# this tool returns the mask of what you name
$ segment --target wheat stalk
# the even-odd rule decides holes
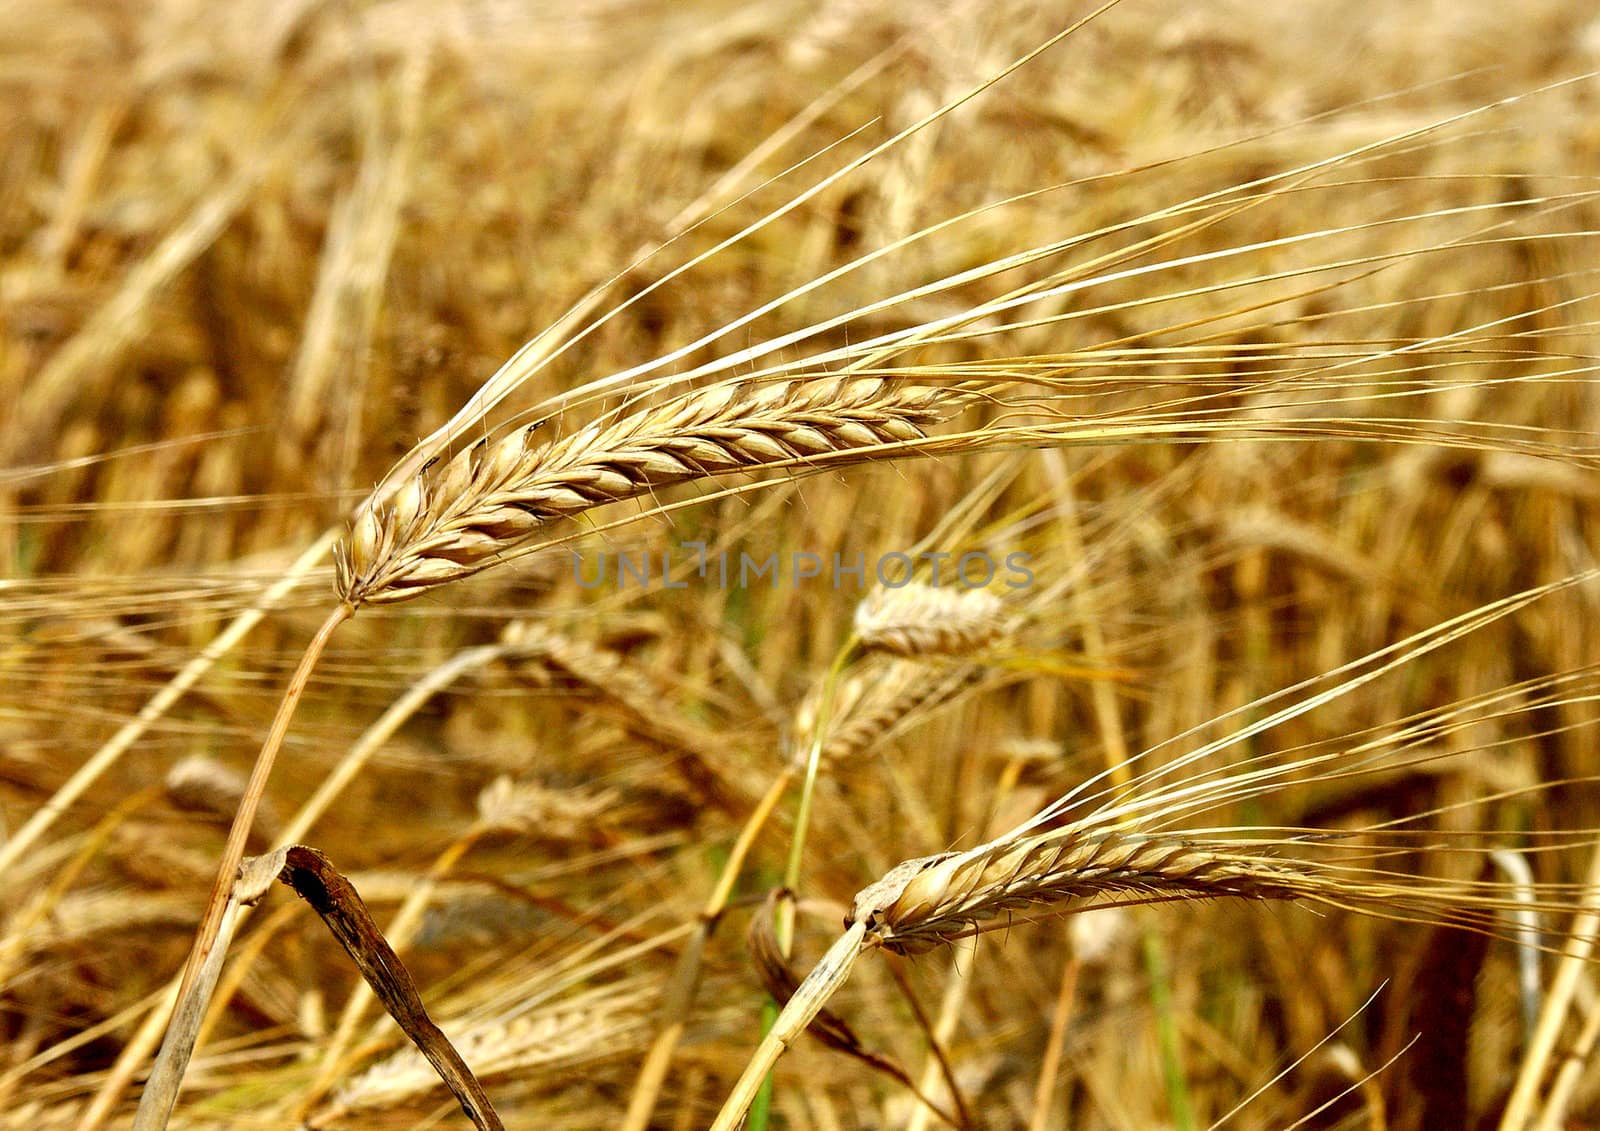
[[[926,427],[950,416],[964,399],[958,391],[865,378],[838,378],[821,381],[760,384],[725,382],[655,407],[590,425],[542,447],[532,446],[539,424],[525,425],[492,444],[483,441],[402,485],[390,502],[365,508],[338,552],[338,593],[350,605],[398,602],[476,573],[497,562],[547,524],[603,504],[643,496],[672,485],[717,474],[823,461],[831,465],[875,458],[886,448],[926,438]]]

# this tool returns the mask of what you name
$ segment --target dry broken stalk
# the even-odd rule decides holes
[[[607,503],[644,496],[660,488],[717,474],[824,461],[831,466],[881,456],[885,448],[924,439],[926,427],[952,414],[962,397],[950,390],[866,378],[761,384],[725,382],[652,408],[590,425],[541,447],[532,446],[538,423],[521,427],[493,444],[483,441],[402,485],[388,503],[364,509],[338,555],[338,588],[350,605],[397,602],[488,568],[550,522]]]

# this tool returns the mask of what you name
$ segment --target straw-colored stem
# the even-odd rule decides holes
[[[160,1052],[143,1091],[133,1122],[133,1131],[164,1131],[178,1097],[187,1065],[197,1043],[205,1013],[222,970],[229,942],[248,910],[278,878],[286,854],[281,850],[266,856],[253,858],[244,868],[234,867],[235,879],[224,894],[210,946],[190,982],[182,983]]]
[[[834,693],[843,670],[855,651],[856,639],[853,635],[838,652],[825,678],[815,726],[806,751],[805,769],[796,816],[796,825],[791,839],[784,877],[785,888],[792,893],[797,890],[804,857],[804,849],[813,806],[816,786],[822,763],[822,753],[832,711]],[[780,905],[776,926],[778,942],[786,959],[792,949],[794,913],[791,899]]]
[[[687,1019],[699,981],[705,946],[722,914],[753,843],[789,787],[794,773],[787,769],[779,774],[740,831],[716,884],[701,913],[698,930],[688,941],[662,998],[663,1022],[637,1074],[620,1131],[645,1131],[676,1050],[687,1025]]]
[[[952,1100],[959,1106],[961,1101],[948,1077],[948,1065],[940,1050],[948,1048],[964,1010],[976,966],[974,958],[979,940],[975,936],[956,943],[936,1025],[930,1035],[931,1047],[916,1088],[923,1095],[932,1096],[942,1080],[950,1088]],[[1007,762],[996,784],[991,803],[992,811],[998,812],[1010,798],[1026,765],[1022,759],[1013,758]],[[905,1131],[925,1131],[937,1112],[925,1103],[916,1108],[907,1122]],[[996,830],[990,827],[985,835],[992,835]]]
[[[1600,1004],[1591,1004],[1589,1014],[1577,1039],[1564,1057],[1549,1092],[1536,1131],[1560,1131],[1566,1124],[1566,1112],[1579,1082],[1600,1038]]]
[[[55,822],[156,722],[202,678],[219,660],[230,652],[262,619],[296,587],[337,541],[338,529],[330,528],[288,567],[283,577],[267,590],[258,603],[238,616],[209,644],[191,659],[143,706],[135,717],[119,728],[25,824],[0,847],[0,875],[5,875]]]
[[[864,922],[856,922],[829,949],[798,988],[751,1058],[711,1126],[710,1131],[735,1131],[766,1077],[784,1051],[800,1036],[833,994],[847,979],[865,944],[868,929]]]
[[[838,652],[825,678],[815,726],[807,745],[804,776],[797,809],[795,828],[791,838],[784,877],[785,897],[779,900],[774,913],[774,933],[780,953],[786,961],[792,955],[795,924],[795,898],[804,858],[804,850],[822,758],[824,739],[831,716],[834,693],[843,669],[854,652],[857,639],[853,635]],[[750,1121],[751,1131],[765,1131],[773,1086],[770,1077],[761,1082],[752,1108]],[[763,1008],[762,1025],[764,1035],[771,1030],[778,1018],[776,1002],[770,1002]]]
[[[1580,979],[1586,969],[1594,947],[1596,930],[1600,930],[1600,848],[1592,856],[1585,882],[1587,890],[1584,910],[1574,917],[1562,960],[1551,983],[1541,1016],[1500,1123],[1500,1131],[1525,1131],[1533,1114],[1539,1087],[1564,1025]]]
[[[1075,955],[1067,961],[1062,972],[1058,994],[1049,1034],[1041,1062],[1034,1097],[1034,1104],[1027,1131],[1047,1131],[1053,1107],[1052,1101],[1064,1049],[1067,1024],[1071,1014],[1081,962]]]
[[[179,1039],[177,1019],[193,1009],[205,1010],[204,994],[199,994],[201,969],[208,968],[229,904],[229,897],[267,781],[295,710],[317,662],[336,628],[352,615],[354,608],[343,602],[333,610],[312,639],[289,682],[242,797],[223,852],[216,880],[179,987],[177,1012],[171,1022],[152,1074],[170,1074],[179,1082],[192,1052],[192,1043]],[[135,1122],[136,1131],[155,1131],[164,1126],[177,1095],[175,1087],[169,1096],[147,1088],[141,1099]]]
[[[209,1008],[199,1030],[194,1047],[205,1047],[211,1033],[223,1020],[233,998],[251,977],[256,962],[278,939],[279,932],[294,923],[305,908],[299,901],[287,901],[274,908],[264,923],[243,940],[223,971],[210,998]],[[239,907],[234,927],[235,936],[239,936],[254,910],[254,906]]]

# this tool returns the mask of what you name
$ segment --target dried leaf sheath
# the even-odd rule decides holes
[[[846,453],[860,450],[867,459],[881,446],[921,439],[929,425],[951,415],[959,405],[960,394],[933,387],[895,385],[880,379],[838,379],[817,382],[727,383],[603,424],[594,424],[537,449],[530,447],[535,426],[524,426],[492,444],[483,441],[402,487],[389,503],[363,511],[338,554],[338,592],[350,605],[397,602],[483,570],[551,521],[693,479],[825,456],[835,463]]]

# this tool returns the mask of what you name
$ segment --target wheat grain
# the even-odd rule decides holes
[[[525,425],[493,444],[480,442],[443,465],[404,484],[389,503],[364,509],[338,553],[338,591],[350,605],[398,602],[476,573],[497,562],[547,524],[603,504],[642,496],[667,486],[717,474],[825,460],[830,466],[880,456],[884,448],[925,438],[927,426],[952,415],[962,398],[957,392],[930,386],[897,385],[881,379],[839,379],[761,384],[729,382],[605,423],[596,423],[538,449],[531,446],[539,425]]]

